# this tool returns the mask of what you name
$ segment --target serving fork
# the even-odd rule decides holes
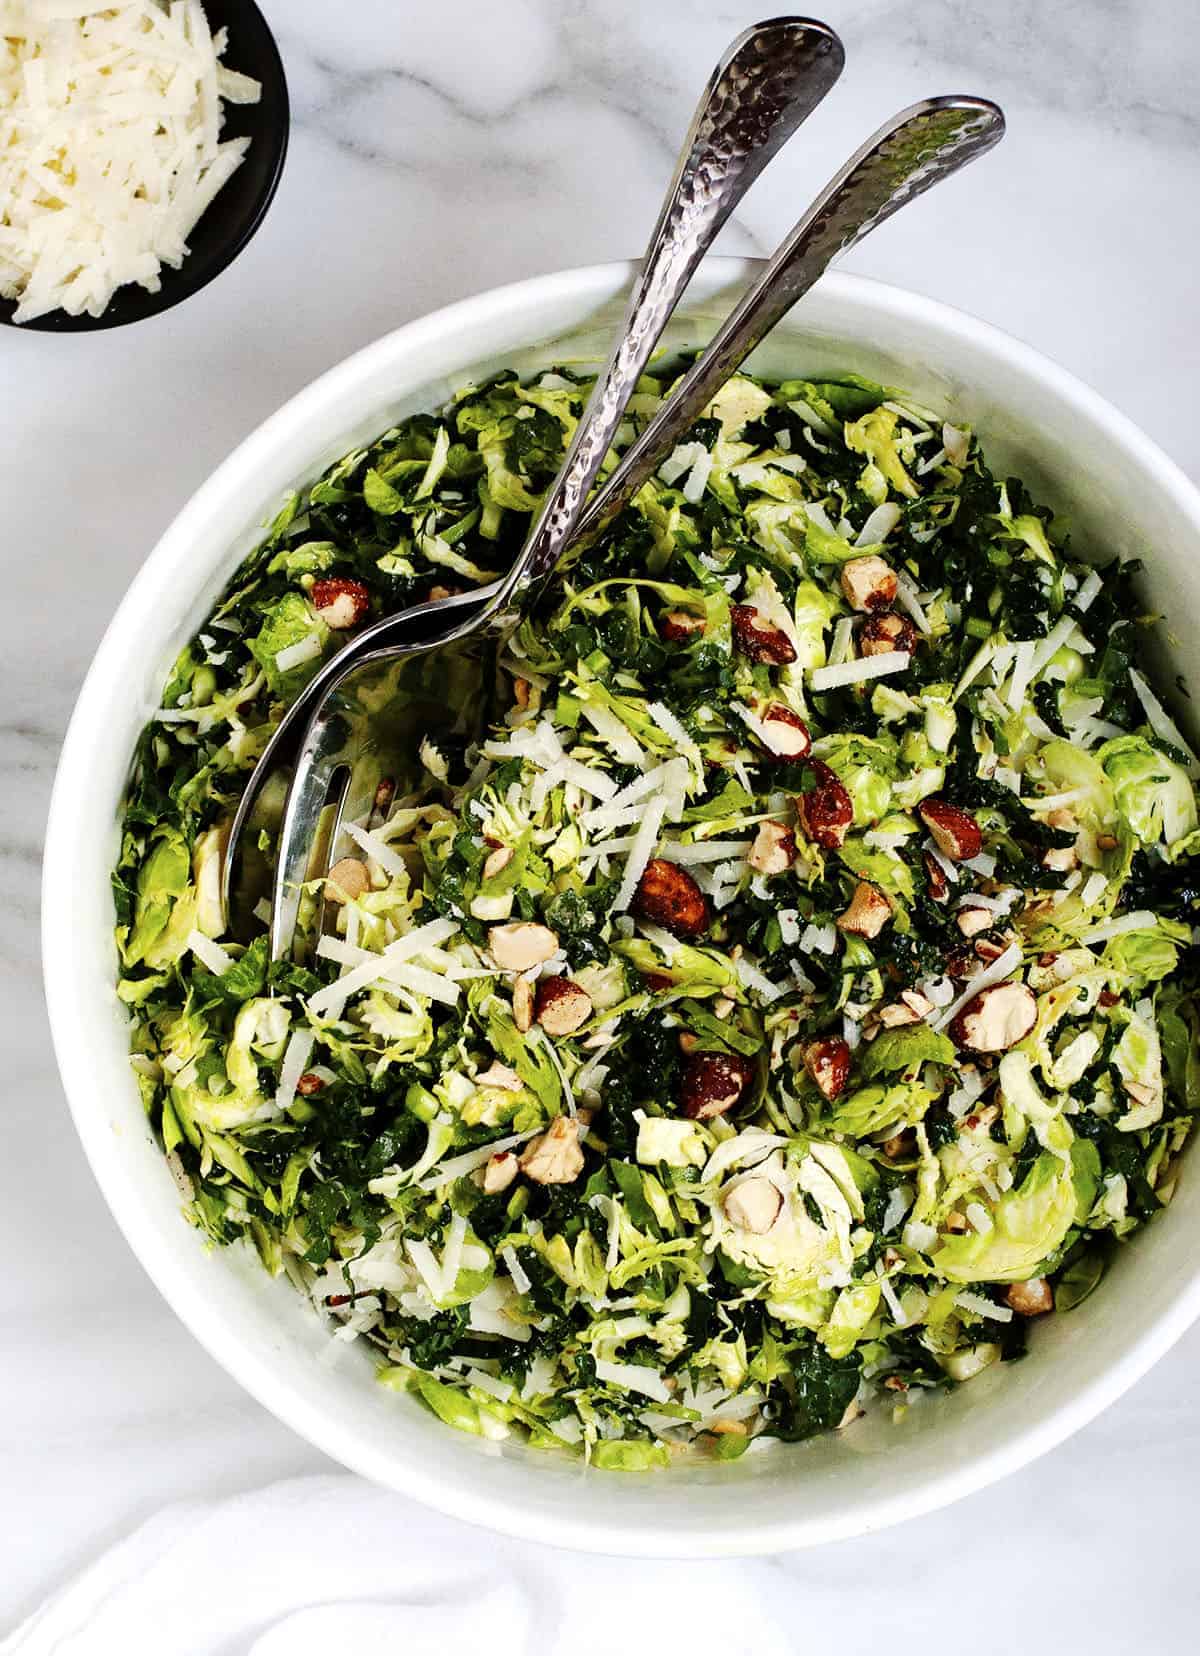
[[[635,494],[736,368],[836,257],[903,205],[993,145],[1005,130],[1001,112],[985,99],[954,97],[928,100],[899,113],[854,154],[815,201],[587,507],[580,492],[557,507],[548,527],[544,511],[513,571],[487,588],[403,612],[371,628],[367,647],[349,660],[335,659],[304,730],[279,838],[271,919],[272,957],[282,958],[294,952],[303,888],[343,854],[362,855],[354,826],[369,816],[381,786],[410,786],[427,762],[438,763],[481,731],[486,713],[499,651],[570,543],[595,539]],[[610,439],[621,414],[605,403]],[[592,477],[605,450],[591,446]],[[333,805],[331,832],[317,832]],[[622,358],[619,344],[609,367]]]
[[[750,185],[836,82],[844,62],[843,44],[827,25],[807,18],[780,18],[757,24],[739,35],[718,62],[697,105],[610,356],[600,372],[557,477],[546,494],[522,551],[507,575],[480,595],[484,606],[458,626],[454,600],[422,606],[417,621],[407,612],[361,633],[344,659],[335,657],[291,710],[264,753],[240,803],[227,844],[221,885],[227,913],[232,919],[233,874],[246,827],[266,781],[292,746],[299,720],[323,698],[321,747],[329,750],[328,725],[340,736],[348,709],[335,695],[350,667],[374,660],[380,646],[429,640],[471,624],[497,637],[510,628],[522,600],[557,564],[618,429],[627,404],[669,318],[703,256]],[[308,848],[315,823],[313,800],[326,776],[328,760],[315,764],[315,746],[297,767],[284,824],[272,924],[272,956],[287,953],[298,902],[296,875],[309,866]]]

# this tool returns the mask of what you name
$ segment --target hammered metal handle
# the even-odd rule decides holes
[[[942,97],[920,102],[897,115],[868,140],[833,178],[726,319],[710,343],[622,459],[621,463],[578,520],[575,543],[594,540],[629,502],[746,357],[820,277],[831,262],[906,204],[996,144],[1006,130],[1002,111],[988,100],[970,97]]]
[[[714,70],[697,107],[647,249],[614,349],[599,376],[556,480],[545,499],[518,561],[502,583],[497,608],[505,608],[556,567],[623,417],[628,402],[668,320],[701,259],[749,186],[835,83],[845,60],[840,39],[824,24],[806,19],[781,18],[753,26],[735,40]]]

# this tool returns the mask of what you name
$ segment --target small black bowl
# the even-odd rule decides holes
[[[0,320],[27,331],[78,332],[112,328],[135,322],[169,309],[199,291],[231,263],[257,230],[275,193],[282,172],[289,136],[289,100],[283,67],[274,37],[254,0],[205,0],[205,10],[212,32],[226,26],[229,39],[223,63],[261,82],[261,100],[254,105],[223,104],[222,140],[246,135],[252,140],[244,160],[191,231],[188,242],[191,251],[179,270],[163,267],[159,292],[151,293],[134,283],[118,288],[101,316],[70,316],[60,309],[23,324],[13,324],[16,301],[0,299]]]

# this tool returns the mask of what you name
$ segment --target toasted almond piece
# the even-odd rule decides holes
[[[494,960],[502,970],[522,972],[542,964],[557,952],[559,945],[557,934],[548,928],[535,922],[517,922],[491,927],[488,934],[489,948]]]
[[[524,709],[528,707],[530,699],[531,685],[529,681],[519,676],[515,676],[513,684],[514,698],[518,707]]]
[[[665,612],[659,623],[659,633],[664,640],[672,642],[684,641],[706,631],[706,622],[703,616],[684,610],[675,609]]]
[[[765,876],[777,875],[785,872],[790,868],[796,853],[795,837],[791,829],[780,823],[772,821],[765,821],[759,824],[754,841],[747,855],[747,861],[752,868]]]
[[[796,807],[801,825],[810,840],[825,849],[837,849],[843,844],[853,820],[853,805],[848,791],[832,769],[821,761],[810,759],[806,762],[816,779],[816,787],[796,797]]]
[[[486,1194],[496,1194],[506,1189],[513,1183],[520,1169],[518,1157],[511,1151],[502,1151],[493,1155],[486,1164],[483,1177],[483,1189]]]
[[[957,927],[964,936],[970,938],[991,928],[996,918],[994,913],[987,908],[967,905],[958,910],[955,918]]]
[[[559,1116],[552,1122],[547,1130],[530,1141],[519,1158],[520,1168],[535,1182],[545,1185],[571,1183],[578,1177],[584,1166],[584,1157],[580,1142],[580,1128],[577,1120],[569,1116]]]
[[[370,606],[370,592],[361,581],[343,577],[331,577],[315,580],[310,592],[310,598],[316,613],[323,623],[332,630],[344,630],[354,627],[366,616]]]
[[[774,1183],[765,1177],[750,1177],[743,1180],[725,1194],[722,1203],[727,1219],[737,1227],[755,1234],[764,1234],[772,1228],[782,1211],[784,1197]]]
[[[736,1104],[753,1077],[755,1067],[747,1058],[732,1054],[706,1052],[690,1054],[682,1072],[680,1099],[684,1113],[690,1119],[705,1120],[724,1114]]]
[[[654,858],[649,861],[640,879],[632,904],[635,913],[680,937],[697,937],[705,931],[709,922],[708,902],[696,880],[684,869],[664,859]]]
[[[475,1077],[475,1082],[478,1087],[487,1087],[514,1092],[522,1090],[524,1084],[519,1074],[510,1067],[497,1060]]]
[[[863,612],[890,607],[896,596],[898,585],[896,574],[882,558],[875,554],[849,560],[841,567],[840,586],[846,600],[854,610]]]
[[[883,1028],[892,1028],[909,1026],[921,1021],[916,1013],[901,1001],[882,1006],[876,1015],[877,1021]]]
[[[1069,872],[1078,865],[1078,858],[1075,847],[1055,847],[1045,852],[1041,860],[1042,866],[1048,870],[1058,872]]]
[[[1124,1088],[1130,1099],[1136,1105],[1147,1105],[1155,1101],[1158,1096],[1155,1089],[1147,1084],[1134,1081],[1124,1081]]]
[[[536,999],[536,1017],[538,1022],[549,1034],[560,1037],[571,1035],[586,1022],[593,1010],[593,1001],[581,985],[566,977],[555,975],[543,979],[537,984]]]
[[[531,1028],[534,1016],[535,992],[533,983],[527,978],[519,977],[513,986],[512,998],[514,1023],[517,1029],[523,1033]]]
[[[743,1436],[748,1436],[748,1426],[742,1421],[729,1419],[722,1417],[718,1417],[709,1422],[705,1429],[710,1434],[716,1436],[728,1435]]]
[[[915,1130],[911,1128],[906,1128],[894,1134],[884,1141],[881,1147],[885,1155],[890,1159],[896,1159],[911,1154],[916,1146],[916,1137]]]
[[[927,849],[922,855],[929,888],[929,894],[932,900],[939,903],[945,902],[949,893],[950,883],[944,870]]]
[[[840,1037],[826,1037],[811,1042],[803,1050],[803,1060],[807,1071],[826,1099],[835,1100],[844,1090],[848,1080],[852,1054],[847,1042]]]
[[[922,801],[918,807],[918,813],[942,854],[951,862],[969,861],[981,853],[983,842],[982,833],[975,819],[969,812],[941,798],[932,796]]]
[[[321,1077],[311,1072],[306,1072],[299,1077],[296,1084],[297,1093],[305,1097],[314,1096],[323,1090],[325,1084]]]
[[[330,869],[326,879],[326,896],[331,902],[338,903],[355,900],[371,889],[371,880],[366,864],[357,858],[348,857],[339,860]]]
[[[774,665],[786,665],[796,660],[796,649],[787,634],[768,620],[753,606],[734,604],[731,608],[731,623],[735,643],[752,662]]]
[[[870,882],[859,880],[848,908],[838,917],[835,924],[844,933],[870,939],[876,938],[892,917],[892,906],[886,895]]]
[[[949,1025],[949,1033],[957,1045],[981,1053],[1003,1052],[1015,1045],[1031,1032],[1037,1020],[1037,1001],[1031,990],[1021,981],[996,984],[982,990],[961,1009]]]
[[[973,944],[974,952],[978,958],[988,964],[1001,957],[1008,946],[1008,942],[1002,942],[985,934],[976,937]]]
[[[503,845],[491,851],[485,860],[482,869],[482,876],[484,880],[491,880],[504,871],[512,861],[515,852],[511,847]]]
[[[1010,1284],[1005,1293],[1005,1301],[1013,1311],[1023,1316],[1039,1316],[1054,1310],[1054,1298],[1052,1285],[1043,1275],[1025,1281]]]
[[[882,1007],[877,1014],[879,1022],[885,1027],[901,1027],[923,1021],[934,1009],[934,1003],[917,989],[903,990],[898,1001]]]
[[[761,721],[763,737],[775,757],[792,761],[803,758],[810,752],[812,743],[808,727],[804,720],[791,709],[779,703],[770,703],[762,715]]]
[[[903,652],[911,655],[916,649],[918,638],[916,627],[911,620],[895,611],[890,610],[868,616],[858,633],[858,649],[860,657],[867,658],[876,655],[894,652]]]

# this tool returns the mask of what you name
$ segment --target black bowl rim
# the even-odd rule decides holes
[[[275,36],[256,0],[238,0],[241,5],[258,16],[266,62],[266,73],[276,82],[281,114],[275,128],[257,136],[274,144],[274,159],[253,212],[244,220],[238,233],[230,238],[220,258],[207,264],[203,270],[190,271],[187,259],[179,269],[164,269],[158,293],[151,293],[132,284],[116,291],[137,305],[131,314],[113,314],[112,302],[98,318],[84,313],[75,317],[59,309],[21,324],[13,320],[18,301],[0,298],[0,325],[10,325],[20,332],[70,333],[99,331],[133,325],[173,308],[203,289],[224,272],[242,252],[261,225],[277,191],[288,150],[290,131],[290,98],[284,66]]]

